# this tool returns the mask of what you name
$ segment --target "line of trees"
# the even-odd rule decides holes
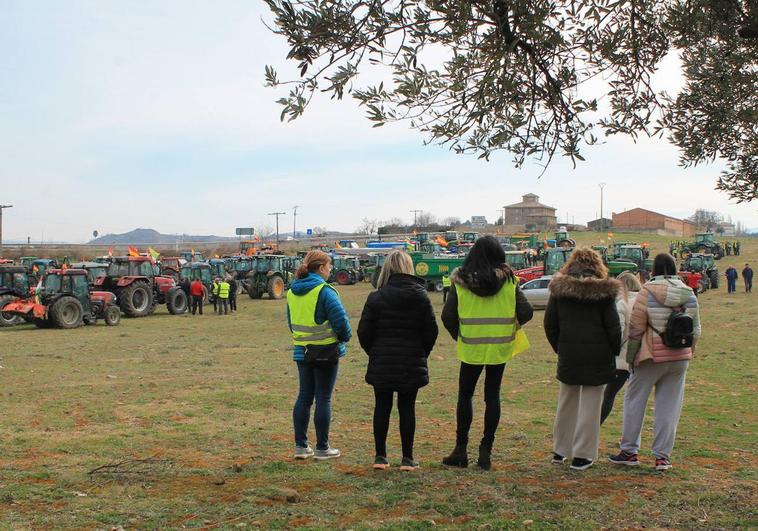
[[[392,234],[411,232],[415,230],[419,232],[435,232],[439,231],[452,230],[459,226],[468,224],[470,221],[462,222],[460,218],[453,216],[445,217],[441,219],[429,212],[423,211],[416,214],[415,223],[405,223],[400,217],[394,217],[383,221],[373,218],[362,217],[361,223],[356,230],[357,234],[373,235]]]

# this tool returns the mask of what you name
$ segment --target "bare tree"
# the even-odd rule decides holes
[[[371,235],[376,233],[376,231],[380,223],[377,219],[371,219],[364,217],[361,221],[361,225],[356,229],[356,233],[359,234]]]
[[[417,214],[416,221],[416,226],[421,227],[428,227],[437,223],[437,218],[430,212],[423,211]]]
[[[456,217],[452,216],[454,217],[447,217],[442,219],[441,224],[444,225],[452,227],[456,227],[462,225],[460,217]]]
[[[710,231],[718,225],[722,221],[723,217],[721,214],[715,211],[711,211],[704,209],[697,209],[693,215],[687,218],[698,226],[703,228],[707,231]]]

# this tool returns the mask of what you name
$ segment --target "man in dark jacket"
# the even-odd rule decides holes
[[[554,452],[552,460],[553,464],[562,464],[569,455],[573,457],[571,468],[577,470],[589,468],[597,457],[602,402],[605,385],[613,380],[616,368],[615,359],[621,348],[621,326],[615,302],[620,290],[619,281],[607,277],[607,270],[598,254],[593,249],[576,249],[561,270],[550,283],[550,296],[544,318],[545,334],[554,351],[558,354],[557,378],[560,382],[559,398],[554,427]]]
[[[227,281],[230,287],[229,292],[229,307],[231,312],[236,312],[237,308],[236,302],[238,286],[238,281],[231,276],[227,277]]]
[[[744,281],[746,293],[752,293],[753,272],[752,268],[746,262],[745,267],[742,271],[742,276]]]
[[[736,292],[736,282],[738,275],[737,271],[734,267],[730,265],[725,272],[726,280],[727,278],[728,293],[732,293]]]

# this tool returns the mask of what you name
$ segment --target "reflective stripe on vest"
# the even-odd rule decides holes
[[[220,298],[224,299],[229,297],[230,287],[230,286],[226,281],[223,282],[219,284],[218,295]]]
[[[321,289],[335,289],[325,283],[323,283],[303,295],[295,295],[291,289],[287,293],[287,302],[289,310],[293,340],[293,344],[302,346],[311,345],[325,345],[339,342],[336,335],[328,321],[318,325],[315,320],[315,313]]]
[[[517,326],[515,315],[516,301],[515,302],[516,284],[512,282],[506,282],[497,294],[486,297],[476,295],[466,288],[456,284],[456,291],[458,298],[459,331],[457,343],[458,359],[464,362],[477,365],[506,363],[512,356],[514,339]]]

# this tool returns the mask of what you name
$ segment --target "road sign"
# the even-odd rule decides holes
[[[254,228],[250,227],[248,228],[236,228],[236,235],[254,235]]]
[[[306,230],[306,235],[310,236],[313,235],[313,229],[310,228]]]

